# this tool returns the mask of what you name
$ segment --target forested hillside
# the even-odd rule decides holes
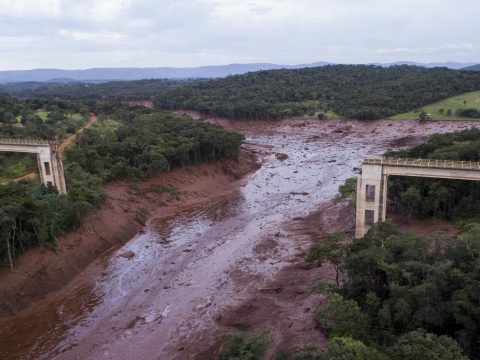
[[[21,101],[8,95],[0,93],[0,137],[32,137],[46,139],[63,138],[69,134],[73,133],[87,121],[89,109],[85,104],[80,101],[68,101],[57,99],[32,99]]]
[[[473,181],[449,180],[420,178],[392,177],[389,181],[390,193],[392,205],[398,209],[407,210],[411,216],[432,217],[453,220],[459,220],[465,218],[480,218],[480,183]],[[425,143],[414,148],[386,154],[389,156],[470,161],[480,161],[480,130],[476,128],[453,133],[433,136]]]
[[[102,84],[78,84],[48,85],[36,83],[2,85],[0,89],[18,97],[50,97],[114,100],[154,100],[157,107],[167,109],[191,109],[207,114],[236,119],[277,119],[300,115],[333,112],[344,118],[373,119],[386,117],[414,110],[442,99],[472,91],[480,90],[480,72],[451,70],[446,68],[434,68],[430,69],[413,66],[394,66],[389,68],[361,65],[330,65],[315,68],[272,70],[255,72],[212,80],[173,81],[169,80],[147,80],[127,82],[113,82]]]
[[[327,234],[322,241],[315,243],[308,252],[307,261],[319,265],[328,262],[332,263],[343,282],[322,282],[315,289],[328,297],[327,305],[317,310],[315,318],[319,326],[330,338],[330,345],[325,357],[311,355],[313,359],[336,359],[353,351],[364,355],[366,359],[480,359],[480,314],[478,310],[480,303],[480,228],[479,183],[472,181],[454,181],[400,177],[390,177],[389,182],[390,206],[410,217],[432,217],[453,220],[458,228],[459,235],[425,236],[402,232],[389,222],[376,224],[364,237],[347,244],[345,234],[340,232]],[[471,129],[453,133],[433,136],[425,143],[414,148],[388,153],[388,156],[475,161],[480,161],[480,129]],[[352,185],[350,180],[341,190]]]
[[[478,65],[474,65],[467,67],[466,67],[462,70],[476,71],[480,71],[480,64],[476,64]]]
[[[114,81],[97,84],[93,83],[74,82],[60,83],[30,82],[20,83],[0,84],[0,90],[19,98],[48,98],[79,99],[106,100],[111,101],[142,100],[152,100],[154,96],[168,89],[175,87],[188,85],[201,80],[168,80],[163,80]]]
[[[330,110],[346,118],[371,119],[386,117],[414,109],[441,99],[470,91],[480,90],[480,73],[450,70],[445,68],[428,69],[409,66],[401,66],[386,68],[371,66],[359,66],[336,65],[309,69],[264,71],[203,82],[162,92],[156,99],[156,106],[177,109],[183,108],[197,110],[209,114],[238,119],[278,119],[303,114],[317,110],[324,111]]]
[[[101,205],[104,198],[102,183],[119,178],[127,178],[133,181],[179,166],[186,166],[222,158],[237,156],[243,136],[236,133],[230,133],[217,126],[193,120],[188,117],[167,112],[112,103],[87,102],[84,108],[99,114],[99,124],[87,129],[78,137],[75,145],[67,149],[64,158],[64,166],[68,192],[68,196],[59,196],[53,188],[45,188],[37,182],[20,182],[0,185],[0,265],[9,264],[13,266],[16,257],[26,249],[36,246],[58,246],[57,237],[68,231],[81,225],[86,214]],[[0,136],[11,135],[31,135],[29,126],[18,127],[1,120]],[[38,134],[50,134],[49,113],[45,119],[34,117],[30,120],[38,130]],[[12,106],[30,104],[12,100],[12,104],[6,104],[4,110],[16,114]],[[59,134],[66,119],[59,119],[52,131]],[[1,167],[0,174],[5,170]]]

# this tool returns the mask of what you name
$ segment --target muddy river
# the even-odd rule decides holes
[[[205,348],[215,343],[214,333],[219,330],[218,317],[223,309],[248,300],[252,295],[252,289],[260,289],[283,268],[293,262],[297,250],[286,226],[294,220],[307,216],[322,204],[336,196],[340,184],[347,178],[353,176],[366,155],[380,155],[387,150],[417,143],[429,134],[471,127],[467,122],[428,123],[380,121],[364,123],[354,121],[334,122],[305,122],[301,120],[287,120],[277,123],[227,123],[228,128],[243,131],[246,135],[246,147],[260,152],[262,167],[241,181],[241,185],[223,198],[172,214],[168,217],[150,219],[145,229],[123,246],[105,254],[76,278],[74,284],[34,304],[14,317],[0,321],[0,359],[177,359],[202,358],[198,348],[189,345],[201,342]],[[257,250],[261,244],[273,237],[277,239],[276,249],[267,256]],[[277,153],[288,155],[285,159]]]

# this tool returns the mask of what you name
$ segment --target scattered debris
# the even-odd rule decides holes
[[[132,259],[135,255],[135,253],[131,251],[128,251],[120,255],[122,257],[128,259]]]
[[[276,153],[275,156],[278,160],[283,161],[289,158],[289,156],[283,153]]]

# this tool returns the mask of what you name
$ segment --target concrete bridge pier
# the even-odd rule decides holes
[[[55,186],[60,194],[66,194],[66,187],[62,162],[60,158],[60,154],[57,152],[57,148],[55,144],[51,144],[49,150],[42,150],[37,154],[37,158],[39,170],[41,181],[45,186]]]
[[[379,221],[385,221],[386,217],[386,209],[387,191],[388,177],[383,172],[383,165],[379,164],[369,165],[371,164],[363,164],[362,169],[362,173],[358,176],[357,183],[356,219],[356,232],[355,236],[358,238],[363,236],[373,224]]]

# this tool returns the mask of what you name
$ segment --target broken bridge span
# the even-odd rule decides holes
[[[356,212],[356,228],[355,237],[360,238],[364,236],[372,225],[379,221],[385,221],[386,217],[386,211],[388,184],[388,176],[401,176],[448,179],[480,181],[480,162],[455,161],[445,160],[400,158],[378,157],[364,159],[361,172],[358,176],[357,183]]]
[[[63,165],[61,160],[61,156],[58,150],[57,143],[56,141],[29,139],[0,138],[0,152],[32,153],[37,155],[38,168],[42,184],[46,186],[52,186],[56,188],[59,194],[65,194],[67,193],[64,175]]]

